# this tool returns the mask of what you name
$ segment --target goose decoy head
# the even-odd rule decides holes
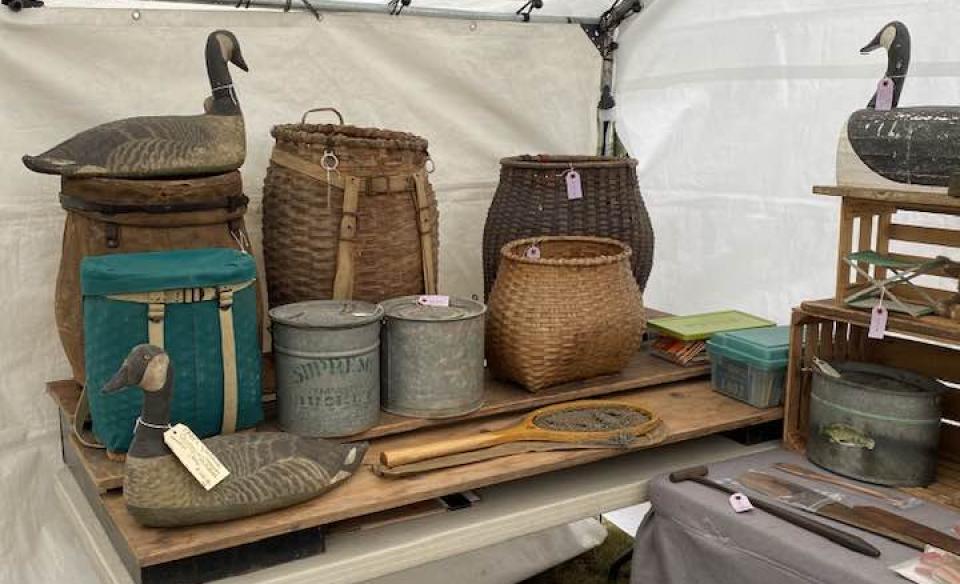
[[[896,41],[909,36],[906,28],[904,24],[898,21],[892,21],[884,26],[867,45],[860,49],[860,54],[868,54],[881,47],[889,51]]]
[[[244,71],[248,71],[248,67],[242,55],[239,43],[236,37],[232,32],[225,30],[217,30],[210,34],[208,41],[208,46],[215,42],[224,61],[232,63]]]
[[[155,346],[147,344],[142,344],[133,348],[119,369],[103,387],[101,391],[105,393],[113,393],[129,386],[138,386],[148,392],[158,392],[166,386],[169,363],[169,356],[161,349]]]

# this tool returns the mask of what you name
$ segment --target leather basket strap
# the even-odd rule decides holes
[[[415,205],[420,238],[425,294],[437,294],[437,275],[434,252],[434,240],[433,236],[435,219],[433,209],[428,198],[426,170],[421,170],[413,175],[415,186]]]
[[[84,427],[91,417],[87,395],[87,389],[85,385],[81,390],[81,392],[74,414],[72,422],[72,431],[77,441],[82,445],[89,448],[101,449],[105,449],[104,445],[100,443],[91,432],[88,437],[84,431]]]
[[[343,206],[338,241],[336,261],[336,268],[333,286],[332,298],[345,300],[352,299],[354,290],[355,278],[357,222],[357,213],[360,190],[364,180],[358,177],[348,176],[343,179],[345,182],[343,200]]]
[[[179,304],[201,302],[219,299],[221,291],[228,288],[235,292],[243,289],[252,285],[254,281],[250,280],[236,284],[232,284],[228,286],[213,287],[181,288],[147,292],[112,294],[106,297],[113,300],[146,304]]]
[[[271,157],[271,162],[286,169],[294,171],[325,184],[341,189],[345,188],[345,176],[335,170],[329,172],[318,164],[313,163],[285,150],[274,148]],[[401,175],[391,175],[366,178],[360,194],[381,194],[409,190],[411,186],[411,177],[408,173]]]
[[[238,410],[238,375],[236,359],[236,349],[233,316],[233,298],[235,290],[228,287],[220,289],[219,302],[219,315],[223,377],[223,411],[221,429],[221,433],[226,434],[234,433],[236,429]]]

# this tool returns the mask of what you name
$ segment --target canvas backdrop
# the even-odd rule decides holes
[[[273,141],[268,133],[273,124],[298,121],[305,109],[336,106],[350,124],[410,131],[428,138],[437,170],[430,178],[440,199],[441,289],[448,294],[482,294],[481,237],[486,210],[498,179],[499,157],[524,153],[552,152],[589,153],[595,145],[595,105],[599,97],[599,56],[578,25],[503,23],[355,14],[326,14],[320,23],[308,14],[272,11],[141,9],[135,18],[131,4],[111,3],[112,9],[60,8],[55,0],[45,8],[14,13],[0,8],[0,298],[3,302],[0,357],[0,583],[94,582],[96,575],[62,515],[52,487],[54,470],[60,465],[55,408],[44,394],[44,381],[68,377],[53,318],[54,289],[64,214],[58,205],[59,179],[31,173],[19,163],[23,153],[39,153],[73,134],[103,122],[134,115],[198,113],[210,91],[202,58],[207,34],[220,27],[236,32],[251,72],[232,71],[247,126],[248,156],[242,171],[246,194],[252,199],[247,219],[256,251],[260,251],[261,187]]]

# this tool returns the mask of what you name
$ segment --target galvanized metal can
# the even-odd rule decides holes
[[[462,415],[480,408],[483,402],[484,316],[487,306],[474,300],[450,297],[448,306],[432,306],[420,304],[418,296],[407,296],[382,302],[385,313],[381,359],[381,381],[384,410],[395,414],[425,418],[442,418]]]
[[[380,405],[379,344],[383,309],[378,305],[357,301],[319,300],[296,303],[273,308],[269,313],[272,321],[273,346],[277,383],[278,416],[281,427],[290,433],[313,437],[339,437],[352,435],[371,428],[378,422]]]
[[[934,481],[941,420],[941,397],[946,387],[936,380],[901,369],[865,363],[847,362],[832,365],[842,374],[838,379],[815,370],[812,384],[809,420],[808,457],[815,464],[842,475],[873,483],[894,486],[924,486]]]

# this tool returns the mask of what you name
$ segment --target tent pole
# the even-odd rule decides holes
[[[601,98],[597,106],[598,136],[597,154],[603,156],[617,156],[623,154],[617,151],[617,141],[614,123],[614,112],[615,102],[613,94],[614,55],[617,48],[616,37],[620,24],[628,18],[640,12],[644,5],[644,0],[615,0],[609,9],[602,14],[597,25],[584,25],[584,29],[599,51],[602,58],[601,81]]]
[[[502,21],[525,22],[523,15],[512,13],[497,13],[417,7],[415,1],[403,9],[401,16],[417,16],[469,20],[474,21]],[[310,4],[320,12],[350,12],[390,14],[391,8],[387,2],[379,3],[364,3],[310,0]],[[541,15],[535,12],[528,17],[529,22],[546,23],[592,25],[599,25],[600,18]],[[281,8],[286,6],[286,0],[251,0],[248,6],[260,8]],[[167,0],[181,3],[203,5],[235,5],[236,0]],[[305,6],[298,0],[293,0],[292,10],[306,10]],[[248,4],[243,0],[243,6]]]

